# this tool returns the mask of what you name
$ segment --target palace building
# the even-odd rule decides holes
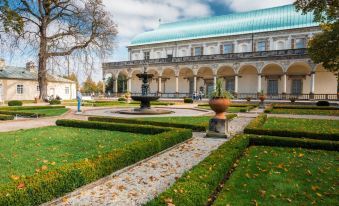
[[[129,61],[103,63],[103,70],[104,80],[113,77],[113,91],[107,91],[114,95],[128,91],[139,94],[141,82],[136,75],[146,66],[149,73],[155,74],[149,86],[152,93],[171,98],[189,96],[193,93],[201,91],[207,97],[215,88],[217,79],[222,79],[225,89],[234,93],[237,98],[256,97],[262,90],[270,99],[284,99],[295,96],[301,99],[337,99],[337,77],[332,73],[327,71],[320,65],[314,64],[309,57],[306,47],[309,41],[313,36],[321,31],[318,24],[314,22],[312,13],[304,14],[296,11],[294,5],[287,5],[278,7],[224,15],[161,24],[157,29],[139,34],[133,39],[128,47],[129,55]]]

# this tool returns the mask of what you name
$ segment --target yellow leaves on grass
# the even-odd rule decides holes
[[[15,175],[11,175],[10,178],[15,181],[21,178],[20,177],[20,176]]]
[[[175,204],[173,204],[173,199],[171,198],[168,198],[164,199],[164,200],[167,205],[168,206],[175,206]]]

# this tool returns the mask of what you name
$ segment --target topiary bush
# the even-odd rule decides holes
[[[11,115],[0,114],[0,120],[12,120],[15,118],[13,117],[15,116]]]
[[[193,103],[193,99],[191,98],[184,98],[184,103]]]
[[[13,100],[8,102],[8,106],[22,106],[23,104],[23,102],[18,100]]]
[[[330,103],[327,101],[319,101],[315,104],[318,106],[330,106]]]
[[[122,102],[126,102],[128,100],[124,97],[121,97],[117,99],[119,100],[117,101]]]
[[[49,103],[51,105],[60,105],[61,103],[61,101],[56,99],[52,99],[54,100],[50,100]]]

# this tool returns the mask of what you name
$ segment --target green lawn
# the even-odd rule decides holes
[[[88,158],[92,158],[115,149],[122,148],[132,143],[149,139],[152,135],[146,135],[129,133],[114,131],[110,131],[90,129],[84,129],[64,127],[47,127],[35,129],[25,130],[14,132],[0,133],[0,183],[5,183],[18,178],[26,176],[30,176],[37,172]]]
[[[261,205],[273,205],[277,206],[288,205],[338,205],[338,192],[336,188],[339,178],[337,164],[339,157],[339,153],[334,151],[314,150],[290,148],[254,146],[249,148],[230,177],[226,182],[223,189],[214,203],[217,206],[223,206],[227,205],[234,206]]]
[[[154,121],[161,122],[177,123],[190,124],[204,124],[204,123],[208,124],[208,123],[211,118],[211,116],[198,116],[194,117],[190,116],[185,116],[181,117],[153,117],[139,118],[137,119],[144,120]]]
[[[339,116],[339,110],[329,110],[311,109],[295,109],[279,108],[275,108],[269,113],[276,114],[285,114],[302,115],[324,115],[335,116]]]
[[[282,130],[293,131],[312,132],[321,134],[334,133],[339,133],[339,120],[326,120],[320,119],[322,120],[312,119],[301,119],[283,118],[279,118],[269,117],[263,126],[263,129],[277,129]]]
[[[55,109],[44,109],[28,110],[21,110],[25,112],[30,112],[38,114],[45,114],[45,116],[59,116],[67,112],[70,109],[64,108],[59,108]]]

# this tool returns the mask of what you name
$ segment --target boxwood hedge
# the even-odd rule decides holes
[[[148,202],[145,206],[165,206],[169,205],[200,206],[211,205],[212,197],[215,193],[218,186],[225,177],[225,174],[229,173],[237,159],[241,156],[246,148],[253,145],[275,146],[282,147],[298,147],[312,149],[332,150],[337,151],[339,150],[339,143],[334,141],[307,139],[303,139],[280,137],[249,135],[239,135],[222,145],[216,150],[210,154],[207,158],[187,172],[180,178],[167,190],[154,199]]]
[[[168,127],[181,128],[191,129],[194,131],[206,131],[206,125],[201,124],[201,125],[188,124],[176,123],[162,122],[158,122],[155,120],[153,121],[149,120],[145,120],[131,119],[125,118],[105,117],[99,117],[93,116],[95,117],[89,117],[88,120],[91,121],[105,122],[124,123],[133,124],[148,125],[164,127]]]
[[[14,116],[12,115],[0,114],[0,120],[13,120],[14,118]]]
[[[26,112],[23,110],[0,110],[0,114],[8,115],[12,115],[13,116],[17,115],[25,117],[35,117],[39,116],[40,117],[45,116],[45,114],[37,114],[33,112]]]
[[[101,156],[90,159],[83,160],[65,165],[50,171],[42,172],[30,177],[27,177],[19,182],[17,181],[0,186],[0,205],[16,205],[20,206],[37,205],[46,202],[70,192],[79,187],[99,179],[127,166],[142,160],[192,137],[192,130],[182,129],[173,129],[165,128],[166,131],[154,135],[147,141],[135,143],[124,148],[118,149]],[[111,129],[124,128],[125,131],[129,126],[129,131],[145,130],[146,127],[133,125],[111,124],[116,126],[108,127],[108,123],[104,123],[88,122],[102,129]],[[78,120],[76,124],[86,126],[88,124],[82,124]],[[58,123],[62,123],[66,124],[65,120]],[[105,125],[102,128],[99,124]],[[69,122],[68,126],[72,125]]]
[[[214,192],[225,175],[232,167],[234,163],[243,152],[249,146],[249,139],[245,136],[238,136],[225,143],[216,150],[211,153],[207,158],[187,172],[170,188],[153,200],[147,203],[146,206],[170,205],[169,203],[176,205],[195,206],[206,205],[209,201],[210,195]]]
[[[307,138],[325,140],[331,140],[338,141],[339,139],[339,133],[333,132],[328,131],[328,133],[319,133],[307,131],[295,131],[283,130],[278,128],[274,129],[264,129],[263,126],[265,123],[267,119],[267,115],[265,114],[261,114],[256,118],[244,129],[244,133],[249,134],[265,135],[274,136],[290,137],[301,138]]]
[[[56,109],[65,108],[65,106],[61,106],[61,105],[59,106],[24,106],[18,107],[14,106],[10,107],[0,107],[1,112],[2,111],[9,110],[13,111],[26,110],[33,110],[37,109],[35,110],[48,109]]]

